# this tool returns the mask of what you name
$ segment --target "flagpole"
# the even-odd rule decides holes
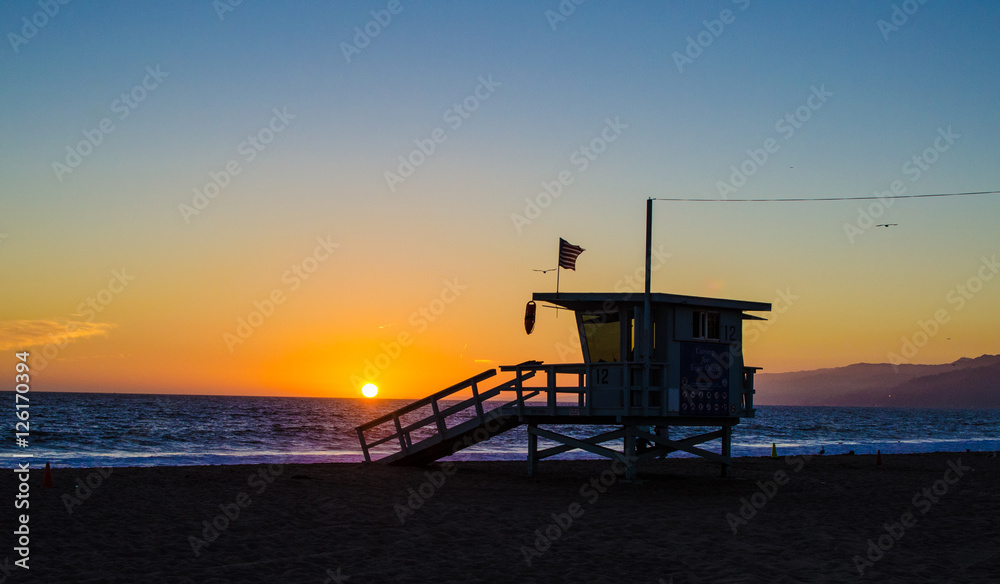
[[[560,238],[557,253],[557,279],[556,298],[560,297],[559,296],[560,268],[561,268],[562,242],[562,238]]]
[[[645,259],[644,304],[644,351],[647,364],[652,361],[653,346],[651,318],[651,240],[652,218],[652,207],[653,199],[648,197],[646,207]],[[648,378],[647,377],[646,382],[648,386]],[[648,373],[648,365],[646,370]]]

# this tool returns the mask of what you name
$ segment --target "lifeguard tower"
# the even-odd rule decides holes
[[[640,462],[681,450],[719,463],[724,477],[731,462],[732,428],[744,417],[753,417],[754,374],[759,368],[743,365],[743,320],[761,318],[747,313],[771,310],[767,303],[649,292],[651,206],[647,204],[646,293],[534,293],[533,302],[546,302],[574,313],[583,355],[583,363],[550,364],[534,361],[499,368],[501,372],[513,374],[513,378],[485,391],[479,385],[498,373],[492,369],[356,428],[366,462],[371,461],[374,447],[393,448],[377,461],[393,464],[425,464],[521,425],[528,426],[528,475],[535,474],[538,461],[576,448],[625,463],[626,478],[634,478]],[[558,425],[616,427],[588,438],[569,437],[550,428]],[[679,439],[670,438],[670,427],[715,427],[719,429]],[[472,397],[448,405],[441,403],[455,393],[471,388]],[[701,444],[721,438],[720,452],[704,449]],[[540,437],[558,445],[540,450],[537,442]],[[604,445],[611,441],[621,442],[621,451]],[[524,383],[538,375],[544,383]],[[506,395],[506,401],[488,401]],[[376,435],[369,443],[366,432]]]

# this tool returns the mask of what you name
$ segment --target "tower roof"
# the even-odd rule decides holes
[[[576,311],[611,311],[620,304],[635,303],[640,303],[644,301],[644,293],[559,293],[551,292],[541,293],[535,292],[532,297],[533,300],[546,302]],[[729,309],[747,311],[771,311],[771,303],[692,296],[663,293],[651,293],[651,300],[652,304],[664,304],[721,309]]]

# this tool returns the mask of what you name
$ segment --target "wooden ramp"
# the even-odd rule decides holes
[[[501,401],[486,403],[490,399],[500,396],[502,392],[519,389],[523,381],[534,376],[534,371],[518,372],[514,378],[485,391],[480,390],[480,383],[497,375],[496,369],[490,369],[468,379],[357,427],[357,433],[366,461],[372,463],[375,448],[385,445],[393,447],[391,452],[380,457],[375,462],[398,465],[420,465],[427,464],[516,427],[522,423],[517,416],[508,414],[526,400],[538,395],[539,391],[518,392],[519,397],[506,403]],[[455,393],[471,388],[472,397],[455,404],[445,405],[441,403]],[[370,442],[365,432],[373,434],[377,438]],[[537,362],[525,362],[521,366],[529,366]]]

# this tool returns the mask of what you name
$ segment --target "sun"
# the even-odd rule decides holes
[[[378,393],[378,387],[372,383],[366,383],[361,389],[362,395],[367,398],[375,397]]]

